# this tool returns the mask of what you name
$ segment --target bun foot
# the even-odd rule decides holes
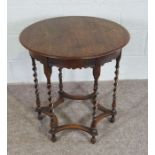
[[[115,117],[113,116],[108,120],[112,123],[116,122],[115,121]]]
[[[57,142],[55,141],[57,140],[55,135],[52,135],[51,141],[53,142]]]
[[[96,143],[96,139],[95,136],[92,136],[91,141],[92,144],[95,144]]]
[[[34,111],[37,112],[38,112],[38,108],[35,108]]]
[[[42,120],[45,116],[44,116],[40,114],[38,116],[38,120]]]

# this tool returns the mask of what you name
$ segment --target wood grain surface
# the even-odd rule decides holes
[[[20,36],[20,40],[23,46],[32,51],[38,54],[52,58],[69,59],[92,58],[103,56],[123,47],[128,43],[129,37],[127,30],[120,25],[114,22],[104,19],[92,17],[78,16],[69,16],[63,17],[52,18],[37,22],[29,26],[22,32]]]

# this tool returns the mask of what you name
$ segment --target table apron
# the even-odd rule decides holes
[[[34,53],[35,52],[30,51],[30,55],[37,60],[43,64],[47,63],[48,61],[48,63],[51,67],[54,66],[61,68],[66,68],[70,69],[83,68],[94,67],[96,65],[100,65],[100,66],[115,59],[120,55],[121,51],[121,49],[120,49],[116,51],[111,53],[112,54],[108,54],[108,55],[96,58],[88,59],[73,59],[75,60],[71,59],[72,60],[68,59],[69,60],[55,58],[51,58],[39,55]]]

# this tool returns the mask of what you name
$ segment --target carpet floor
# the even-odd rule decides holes
[[[91,137],[90,135],[82,131],[76,130],[67,130],[57,133],[57,142],[53,144],[50,140],[50,134],[48,133],[49,127],[49,118],[45,117],[42,121],[37,120],[37,115],[34,111],[35,103],[35,98],[33,85],[29,84],[12,85],[8,85],[8,135],[8,155],[147,155],[148,139],[147,140],[148,132],[148,106],[147,101],[148,95],[147,80],[124,80],[119,82],[118,88],[117,111],[116,122],[112,124],[106,118],[99,122],[97,126],[99,135],[97,137],[97,141],[94,145],[89,142]],[[70,123],[78,123],[90,126],[92,115],[92,105],[90,100],[82,101],[74,101],[66,99],[64,103],[58,106],[55,111],[59,119],[59,124]],[[98,101],[107,108],[111,108],[113,84],[111,80],[106,82],[99,82],[99,90]],[[92,91],[93,83],[89,82],[74,83],[66,82],[64,86],[65,91],[78,94],[86,94]],[[41,102],[43,105],[47,105],[47,92],[45,84],[39,84]],[[52,97],[53,95],[53,100],[56,100],[58,88],[57,84],[53,84],[52,88],[53,90]]]

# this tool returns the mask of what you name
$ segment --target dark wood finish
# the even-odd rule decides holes
[[[42,113],[50,117],[50,132],[52,136],[51,139],[53,142],[56,141],[55,133],[68,129],[78,129],[86,132],[91,135],[91,143],[95,144],[96,140],[97,130],[96,126],[99,121],[106,117],[111,116],[111,122],[114,122],[116,113],[116,93],[118,80],[119,64],[121,57],[122,48],[128,43],[129,39],[129,33],[125,28],[118,24],[114,22],[104,19],[92,17],[70,16],[68,17],[61,17],[40,21],[31,25],[24,30],[23,31],[20,36],[20,41],[24,47],[28,49],[30,54],[32,58],[32,62],[34,74],[35,89],[36,97],[36,101],[38,112],[38,116],[41,116],[41,112]],[[59,125],[58,120],[54,112],[54,108],[55,108],[64,102],[64,98],[79,100],[91,99],[93,104],[93,108],[92,121],[90,127],[78,124],[71,124]],[[73,69],[80,68],[86,68],[89,67],[93,68],[94,84],[94,92],[85,96],[77,95],[71,95],[67,93],[63,90],[62,71],[63,68]],[[115,59],[116,61],[116,68],[114,82],[113,99],[112,108],[111,110],[104,107],[97,102],[98,81],[100,74],[101,66],[108,62],[109,62]],[[44,68],[44,72],[46,76],[47,80],[47,84],[49,105],[44,107],[40,105],[37,76],[36,69],[35,59],[39,61],[43,64]],[[55,66],[59,68],[59,99],[55,102],[52,101],[51,91],[51,81],[52,67]],[[98,115],[98,110],[100,112]]]
[[[105,113],[109,113],[112,114],[112,110],[110,110],[106,108],[99,104],[96,106],[98,106],[98,110],[99,110]]]
[[[91,128],[94,134],[92,135],[91,142],[92,143],[94,144],[96,141],[95,137],[97,132],[96,127],[96,122],[95,124],[96,120],[95,118],[96,118],[97,101],[96,99],[97,95],[98,85],[98,79],[100,75],[101,66],[97,64],[96,64],[93,69],[94,83],[94,94],[96,95],[94,95],[92,100],[93,104],[93,116],[91,126]]]
[[[32,60],[32,64],[33,68],[32,66],[34,80],[34,84],[36,99],[36,110],[38,113],[38,119],[40,120],[44,117],[41,115],[40,106],[40,100],[38,86],[37,70],[36,63],[35,64],[35,60],[32,56],[31,58]]]
[[[51,109],[51,111],[53,111],[53,107],[51,93],[51,78],[50,80],[52,72],[52,68],[47,64],[49,63],[45,63],[44,66],[44,73],[47,79],[47,83],[48,95],[49,106]]]
[[[86,100],[94,97],[95,93],[94,92],[90,94],[85,96],[79,95],[71,95],[63,91],[62,94],[63,97],[66,98],[76,100]]]
[[[115,116],[117,112],[116,111],[116,94],[118,82],[119,69],[119,65],[121,57],[121,52],[120,54],[116,59],[116,64],[115,69],[116,67],[115,73],[114,84],[113,95],[112,110],[113,113],[111,118],[110,121],[111,122],[113,122],[111,123],[115,122]]]
[[[67,129],[77,129],[82,130],[88,133],[92,132],[90,131],[92,130],[88,127],[82,125],[74,124],[65,124],[67,125],[62,125],[57,127],[56,129],[56,133]]]
[[[58,125],[58,121],[56,115],[55,116],[53,109],[54,111],[54,105],[52,101],[51,90],[51,81],[52,67],[50,67],[48,63],[44,63],[44,72],[47,79],[47,84],[48,94],[49,98],[48,96],[49,106],[49,110],[50,114],[47,116],[50,116],[51,120],[50,121],[50,125],[51,129],[49,130],[52,132],[50,132],[52,136],[51,139],[54,143],[56,141],[55,130],[55,129]]]
[[[59,68],[59,97],[62,98],[63,88],[62,75],[62,68]]]
[[[20,40],[23,45],[35,53],[44,56],[63,60],[66,59],[86,59],[90,58],[101,57],[113,52],[118,49],[122,48],[129,40],[129,35],[127,31],[120,25],[114,22],[107,20],[99,18],[89,17],[78,17],[80,16],[75,17],[69,16],[71,17],[62,17],[50,19],[43,20],[33,24],[26,28],[22,33],[20,37]]]

